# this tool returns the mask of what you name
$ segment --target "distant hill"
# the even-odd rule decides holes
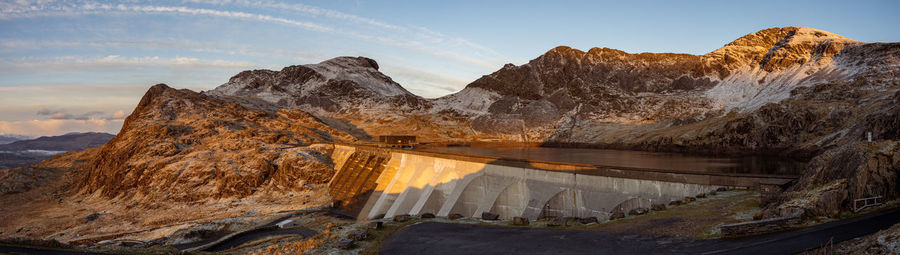
[[[59,136],[41,137],[35,139],[25,140],[19,140],[6,144],[0,144],[0,169],[12,168],[22,166],[34,164],[47,159],[57,154],[72,151],[78,151],[103,145],[114,137],[114,135],[105,133],[87,132],[89,133],[71,133]],[[6,136],[15,139],[15,136]]]
[[[7,144],[0,145],[0,151],[42,150],[51,151],[76,151],[103,145],[114,137],[112,134],[91,132],[85,133],[71,133],[59,136],[45,136],[34,139],[17,141]]]
[[[0,135],[0,145],[4,144],[8,144],[17,141],[29,139],[29,137],[17,135]]]

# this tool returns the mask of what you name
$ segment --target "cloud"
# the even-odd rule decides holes
[[[135,13],[139,14],[166,13],[215,16],[218,17],[276,23],[294,26],[317,32],[333,33],[373,43],[412,50],[421,53],[475,65],[490,71],[498,69],[504,62],[505,57],[493,50],[461,38],[454,38],[422,27],[394,25],[374,20],[340,12],[306,5],[271,2],[257,3],[242,1],[195,1],[196,2],[220,5],[232,4],[279,10],[290,10],[371,25],[393,31],[388,32],[370,30],[372,29],[354,30],[340,29],[317,23],[248,12],[218,10],[203,8],[194,8],[178,6],[126,5],[120,4],[116,5],[91,3],[72,6],[33,6],[0,11],[0,19],[30,18],[41,16],[67,16],[117,14]],[[362,31],[374,33],[370,36]],[[424,43],[416,38],[425,39]],[[462,53],[473,54],[469,56]]]
[[[126,114],[124,110],[119,110],[112,115],[110,119],[117,120],[122,120],[126,118],[129,114]]]
[[[28,69],[37,70],[46,69],[59,70],[59,68],[76,69],[91,69],[99,67],[107,67],[120,68],[126,66],[159,66],[182,67],[216,67],[239,68],[249,68],[253,66],[251,63],[242,61],[208,60],[203,60],[196,58],[185,57],[163,58],[156,56],[134,57],[123,57],[119,55],[107,55],[109,56],[97,57],[65,56],[55,57],[23,57],[16,59],[0,59],[0,66],[7,70],[22,69]]]
[[[44,108],[38,111],[37,114],[39,116],[45,116],[49,119],[54,120],[120,120],[124,119],[127,115],[124,110],[120,110],[116,112],[111,115],[107,115],[104,111],[90,111],[85,113],[79,114],[71,114],[64,110],[60,110]]]
[[[123,120],[104,120],[100,119],[84,120],[60,119],[49,119],[46,120],[10,121],[0,121],[0,133],[5,134],[12,134],[32,136],[51,136],[60,135],[73,132],[96,132],[117,133],[121,128]]]
[[[443,96],[448,93],[457,91],[471,81],[454,77],[432,72],[418,68],[399,65],[386,65],[380,70],[394,78],[399,82],[405,85],[403,86],[410,90],[415,90],[418,95],[428,98]],[[430,91],[428,88],[432,88]]]
[[[406,31],[406,27],[395,25],[372,19],[328,9],[321,8],[302,4],[284,3],[269,1],[223,0],[187,0],[186,2],[198,3],[216,5],[229,5],[233,4],[245,7],[251,7],[284,10],[299,12],[314,16],[324,16],[330,18],[343,20],[354,23],[364,24],[387,29]]]

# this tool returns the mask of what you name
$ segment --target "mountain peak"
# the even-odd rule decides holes
[[[337,57],[327,60],[320,62],[319,65],[330,65],[342,67],[355,67],[372,68],[378,70],[380,65],[374,60],[366,57],[358,56],[360,57],[340,56],[342,57]]]
[[[783,45],[793,43],[814,42],[835,41],[847,43],[852,43],[859,42],[830,32],[813,28],[803,27],[776,27],[761,30],[757,32],[745,35],[727,44],[719,50],[737,47],[756,47],[771,48],[779,44]]]
[[[737,39],[716,50],[705,55],[713,60],[721,61],[728,71],[747,66],[752,67],[757,64],[759,68],[769,72],[783,69],[795,64],[803,64],[821,57],[827,57],[835,55],[848,45],[860,44],[860,42],[827,31],[804,27],[775,27],[748,34]]]
[[[359,106],[362,101],[377,104],[388,102],[398,96],[411,99],[420,100],[421,98],[412,94],[385,74],[381,73],[377,62],[371,58],[342,56],[330,59],[314,64],[288,66],[279,71],[265,70],[244,71],[233,77],[225,84],[204,93],[218,98],[241,97],[249,100],[241,100],[241,104],[254,109],[271,108],[300,108],[323,114],[333,113],[351,106]]]

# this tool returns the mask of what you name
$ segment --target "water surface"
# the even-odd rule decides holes
[[[805,166],[805,163],[784,158],[757,156],[725,157],[718,157],[677,153],[597,149],[568,148],[530,147],[428,147],[420,150],[482,156],[546,161],[587,164],[612,167],[698,172],[737,173],[797,176]]]

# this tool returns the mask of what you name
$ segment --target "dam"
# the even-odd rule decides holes
[[[664,203],[710,192],[721,187],[757,188],[761,182],[788,182],[796,178],[791,176],[750,173],[728,173],[705,171],[685,171],[678,169],[644,169],[632,167],[614,167],[580,163],[543,161],[491,156],[461,154],[444,151],[406,150],[383,148],[361,145],[335,144],[332,157],[337,172],[329,183],[329,191],[344,212],[358,219],[377,219],[406,214],[413,215],[432,213],[438,216],[460,214],[466,217],[478,217],[484,212],[499,214],[504,220],[519,217],[534,219],[542,217],[594,217],[607,220],[614,212],[626,212],[635,208],[648,208],[653,204]]]

